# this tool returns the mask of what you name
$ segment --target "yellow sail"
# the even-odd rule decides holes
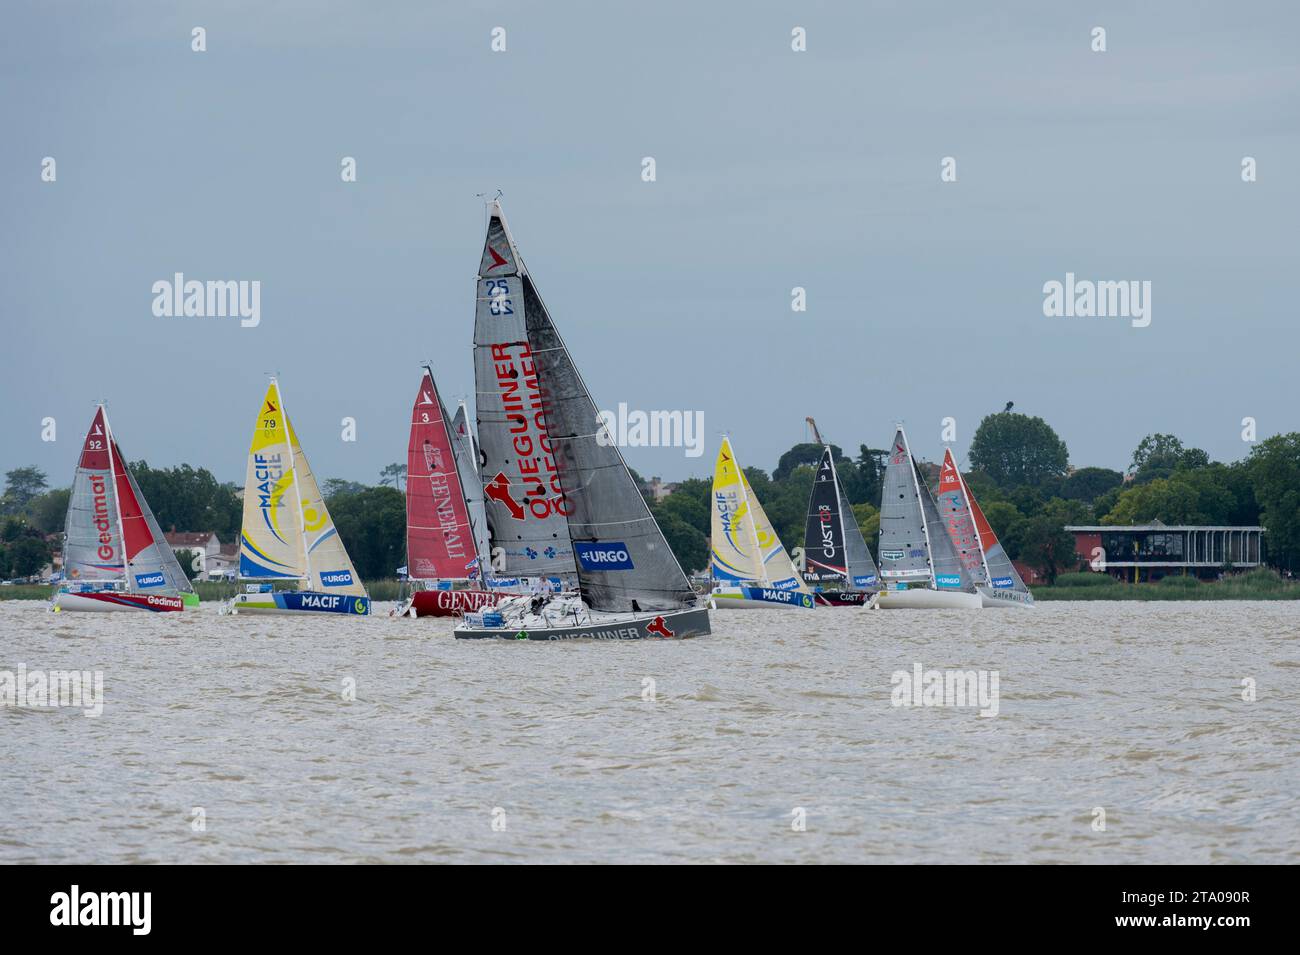
[[[251,443],[245,489],[243,527],[241,535],[240,577],[257,579],[282,578],[305,578],[309,590],[361,596],[366,593],[336,530],[313,474],[284,408],[278,384],[273,378],[263,402]]]
[[[711,555],[711,574],[716,581],[749,582],[762,586],[808,593],[807,586],[795,571],[793,564],[740,468],[729,440],[724,438],[716,461],[712,492]]]
[[[247,464],[240,548],[240,576],[247,579],[302,578],[307,576],[303,531],[295,484],[294,458],[290,446],[297,443],[282,407],[276,382],[272,381],[261,406],[255,426]]]

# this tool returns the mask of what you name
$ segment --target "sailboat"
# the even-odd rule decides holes
[[[488,610],[468,614],[454,632],[457,638],[491,637],[532,640],[678,638],[709,634],[709,620],[612,439],[600,423],[595,405],[537,291],[507,227],[499,202],[489,204],[487,235],[479,269],[475,335],[475,363],[481,474],[493,549],[501,547],[507,572],[527,571],[573,579],[577,592],[515,596]]]
[[[482,581],[489,570],[486,534],[480,540],[467,491],[478,487],[479,525],[483,525],[481,488],[470,445],[450,420],[429,367],[425,367],[412,411],[406,480],[407,546],[408,580],[430,586],[414,591],[395,613],[400,616],[449,616],[497,604],[504,594],[470,586],[475,581]]]
[[[224,613],[327,613],[349,615],[369,615],[370,600],[339,537],[314,476],[286,412],[277,378],[272,377],[259,411],[248,456],[240,546],[239,579],[253,582],[223,606]],[[305,584],[307,589],[275,591],[276,581]]]
[[[1001,545],[958,469],[950,449],[945,449],[945,457],[941,468],[938,501],[946,520],[950,538],[966,573],[972,581],[984,607],[1033,607],[1033,597]]]
[[[716,608],[765,609],[810,608],[814,606],[813,595],[797,571],[738,463],[728,437],[724,436],[716,462],[712,489],[711,572],[714,582],[711,597]]]
[[[187,606],[197,606],[199,600],[124,460],[108,422],[105,406],[101,402],[84,441],[73,482],[65,524],[63,563],[65,582],[52,598],[50,609],[56,612],[145,610],[159,612],[182,611]]]
[[[803,579],[813,591],[816,603],[825,606],[863,606],[871,594],[879,590],[878,570],[838,478],[831,446],[823,441],[813,419],[807,418],[817,440],[824,447],[810,494],[804,544],[805,567]]]
[[[882,581],[888,586],[875,597],[875,605],[881,609],[979,609],[983,602],[960,560],[928,487],[921,481],[902,426],[896,431],[884,473],[880,519],[879,553]]]

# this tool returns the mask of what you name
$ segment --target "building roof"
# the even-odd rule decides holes
[[[1168,525],[1158,522],[1149,524],[1137,525],[1068,525],[1063,528],[1069,532],[1141,532],[1164,531],[1238,531],[1265,532],[1265,528],[1260,526],[1204,525]]]
[[[210,540],[215,537],[215,532],[182,532],[168,531],[164,535],[168,545],[174,548],[179,547],[188,547],[201,546],[206,547]]]

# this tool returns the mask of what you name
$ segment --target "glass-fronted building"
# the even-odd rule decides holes
[[[1216,526],[1166,525],[1157,521],[1150,524],[1122,526],[1066,526],[1064,530],[1074,534],[1078,557],[1092,569],[1129,581],[1155,580],[1172,573],[1212,578],[1226,569],[1248,569],[1262,565],[1262,536],[1266,529],[1259,526]]]

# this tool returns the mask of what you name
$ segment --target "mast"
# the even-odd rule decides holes
[[[99,405],[99,409],[103,416],[109,461],[109,476],[114,486],[113,500],[121,546],[121,553],[123,565],[123,581],[128,591],[134,592],[127,554],[127,543],[121,511],[120,494],[117,493],[116,478],[116,464],[115,444],[113,440],[105,403],[101,401]]]
[[[823,441],[814,419],[810,416],[805,418],[806,422],[811,428],[817,443],[825,446],[825,442]]]
[[[934,570],[934,556],[928,531],[928,522],[925,518],[921,495],[922,491],[919,481],[918,473],[915,461],[910,452],[910,444],[907,439],[904,429],[900,423],[898,430],[902,435],[913,482],[917,495],[918,506],[922,512],[922,530],[926,543],[927,559],[932,588],[937,590],[937,583]],[[928,489],[924,492],[928,494]]]
[[[293,483],[299,518],[299,533],[303,551],[305,579],[310,587],[311,575],[311,559],[307,544],[305,513],[302,502],[300,485],[293,445],[293,435],[290,418],[284,403],[277,377],[272,376],[271,381],[276,393],[284,423],[285,439],[290,459],[290,468],[293,475]]]

